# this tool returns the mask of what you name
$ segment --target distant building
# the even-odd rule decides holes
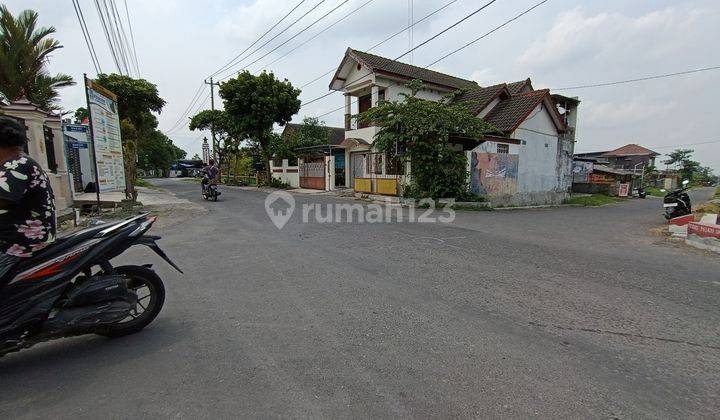
[[[616,169],[637,170],[642,167],[655,166],[655,158],[661,154],[636,144],[629,144],[613,150],[607,151],[580,153],[575,154],[575,158],[592,159],[599,163]]]

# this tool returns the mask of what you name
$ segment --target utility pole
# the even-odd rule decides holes
[[[208,83],[207,79],[203,82],[210,85],[210,90],[211,110],[213,111],[215,110],[214,101],[214,87],[219,86],[219,82],[215,84],[211,76]],[[214,129],[211,124],[212,144],[212,154],[214,159],[219,162],[218,155],[218,147],[215,134]]]

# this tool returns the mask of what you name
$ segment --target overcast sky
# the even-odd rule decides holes
[[[653,1],[604,0],[600,1],[552,0],[470,47],[431,68],[457,76],[471,78],[483,85],[531,78],[535,88],[555,88],[613,81],[720,65],[720,4],[717,0]],[[203,80],[233,58],[293,7],[300,0],[223,0],[202,2],[195,0],[128,0],[141,76],[157,85],[167,104],[159,118],[161,130],[169,130],[184,112]],[[594,89],[565,90],[561,93],[581,98],[577,151],[607,150],[629,143],[638,143],[664,154],[679,145],[712,142],[716,143],[692,146],[697,160],[720,173],[720,114],[717,101],[720,96],[720,69],[683,76]],[[299,86],[336,67],[347,47],[364,50],[409,24],[407,0],[373,0],[357,12],[302,47],[295,47],[369,0],[350,0],[315,26],[249,68],[253,73],[265,68]],[[51,57],[50,71],[69,73],[80,83],[84,72],[93,75],[94,71],[71,1],[11,0],[4,2],[14,14],[28,7],[40,13],[40,24],[58,28],[55,37],[65,46]],[[446,53],[475,38],[536,3],[540,0],[500,0],[439,38],[414,51],[412,63],[423,67]],[[415,27],[413,36],[416,45],[479,7],[484,1],[460,0]],[[116,71],[92,0],[80,0],[104,73]],[[288,31],[233,69],[241,69],[343,1],[327,0]],[[200,152],[202,133],[192,132],[183,124],[169,136],[190,155]],[[303,115],[319,115],[343,105],[342,95],[336,94],[303,108],[295,120],[300,121]],[[408,50],[409,37],[405,32],[372,52],[393,58]],[[70,110],[84,105],[84,93],[81,84],[62,90],[62,106]],[[450,0],[414,0],[414,17],[418,20]],[[303,89],[300,99],[308,100],[328,92],[329,75]],[[307,0],[269,36],[275,34],[320,1]],[[322,118],[329,125],[342,126],[342,111]],[[268,67],[271,61],[291,50],[295,51]],[[124,0],[116,0],[120,13],[124,17]]]

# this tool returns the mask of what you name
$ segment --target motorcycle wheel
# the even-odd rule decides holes
[[[138,303],[134,312],[127,318],[115,324],[103,328],[95,333],[99,335],[113,338],[120,337],[138,332],[151,323],[157,316],[160,312],[163,306],[165,298],[165,290],[163,282],[157,274],[152,270],[146,267],[140,266],[121,266],[114,269],[115,273],[123,275],[128,278],[128,288],[134,291],[138,296]]]
[[[217,202],[218,198],[218,196],[217,192],[213,192],[213,198],[212,196],[213,201]]]

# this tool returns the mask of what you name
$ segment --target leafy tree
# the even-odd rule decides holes
[[[139,139],[138,164],[142,169],[153,169],[163,172],[179,159],[185,158],[186,152],[173,144],[172,140],[159,130],[153,130],[150,134]]]
[[[59,42],[49,36],[57,31],[52,27],[37,27],[38,14],[30,9],[22,12],[15,18],[5,5],[0,5],[0,94],[11,101],[17,100],[24,96],[44,110],[58,109],[58,88],[69,86],[74,84],[72,77],[65,74],[50,75],[47,71],[46,67],[50,54],[62,47]]]
[[[699,162],[692,160],[691,157],[694,152],[692,149],[678,149],[668,154],[669,158],[664,163],[668,165],[680,165],[679,173],[683,179],[692,180],[695,174],[700,168]]]
[[[120,120],[128,119],[135,127],[141,136],[156,128],[158,124],[157,119],[152,113],[160,113],[166,102],[159,95],[156,85],[144,79],[135,79],[125,75],[115,74],[99,74],[95,81],[117,95],[118,99],[118,109]]]
[[[422,81],[414,80],[407,85],[413,92],[400,101],[384,102],[355,117],[361,122],[372,123],[380,128],[373,145],[376,150],[392,153],[400,146],[406,148],[406,157],[410,160],[412,167],[411,183],[408,187],[408,194],[419,198],[429,197],[434,199],[446,197],[462,197],[467,195],[468,184],[467,160],[464,154],[451,150],[449,146],[451,136],[478,138],[492,129],[489,125],[473,115],[465,104],[449,104],[448,98],[438,102],[421,99],[415,96],[422,87]]]
[[[192,156],[191,160],[202,160],[202,158],[196,153]]]
[[[87,109],[83,107],[80,107],[75,111],[74,116],[74,123],[77,124],[81,124],[84,119],[89,117],[89,115]]]
[[[219,90],[220,95],[224,102],[225,111],[232,123],[234,132],[243,134],[240,138],[247,137],[256,142],[264,162],[268,163],[271,157],[270,145],[272,138],[271,134],[274,123],[282,126],[291,120],[291,117],[299,111],[301,102],[298,98],[300,90],[293,87],[287,79],[280,81],[271,73],[263,72],[256,76],[247,71],[242,71],[237,77],[222,83]],[[270,180],[270,169],[269,164],[265,167]]]
[[[324,125],[326,124],[315,117],[305,117],[300,125],[289,135],[291,142],[296,147],[307,147],[324,144],[328,144],[330,142],[331,130]]]
[[[189,126],[190,130],[212,130],[215,134],[218,144],[216,150],[219,162],[218,163],[220,168],[226,160],[227,156],[238,150],[241,139],[238,133],[237,128],[226,111],[220,110],[204,110],[192,117]]]

